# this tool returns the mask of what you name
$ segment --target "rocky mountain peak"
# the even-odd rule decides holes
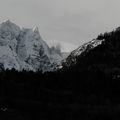
[[[60,57],[57,57],[61,59],[56,61],[56,56],[52,54],[51,55],[50,49],[46,42],[44,41],[40,35],[38,27],[36,27],[32,29],[21,28],[9,20],[8,20],[0,24],[0,64],[6,69],[10,69],[14,68],[18,70],[24,70],[22,69],[35,71],[40,70],[44,72],[47,71],[53,71],[55,67],[55,65],[59,62],[57,61],[61,61],[62,57],[59,54],[55,53]]]

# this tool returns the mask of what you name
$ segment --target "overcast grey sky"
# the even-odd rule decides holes
[[[0,22],[3,22],[3,20],[9,19],[19,25],[23,27],[31,27],[38,26],[42,37],[46,41],[50,44],[52,44],[55,42],[60,43],[62,44],[62,48],[67,51],[71,50],[85,42],[97,37],[98,34],[102,32],[110,31],[119,26],[120,26],[120,0],[0,0]]]

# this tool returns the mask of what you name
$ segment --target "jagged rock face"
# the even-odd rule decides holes
[[[0,66],[1,66],[5,69],[10,69],[14,68],[18,70],[23,70],[23,69],[27,70],[31,70],[35,71],[40,70],[44,72],[47,71],[53,71],[55,68],[57,63],[62,60],[62,56],[58,54],[54,51],[52,54],[50,51],[50,49],[46,43],[42,39],[39,33],[39,31],[37,27],[33,29],[22,29],[13,23],[8,20],[9,21],[4,22],[1,24],[0,25]],[[57,62],[56,57],[57,55],[59,59]]]
[[[48,65],[51,65],[50,55],[49,52],[49,48],[45,42],[44,42],[40,36],[37,27],[35,30],[31,29],[24,29],[20,32],[18,44],[17,49],[17,53],[20,60],[20,61],[24,61],[25,63],[29,65],[35,70],[42,70],[47,71],[46,70],[51,68]],[[47,64],[48,68],[45,68],[45,64],[46,66]],[[23,66],[20,67],[24,68],[24,64]]]

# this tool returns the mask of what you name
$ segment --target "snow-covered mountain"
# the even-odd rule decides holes
[[[51,71],[55,70],[56,66],[60,63],[63,58],[62,54],[61,53],[57,53],[56,50],[51,50],[45,41],[44,42],[39,33],[39,31],[37,27],[36,27],[33,29],[29,29],[21,28],[15,24],[8,20],[9,21],[6,21],[1,24],[0,25],[0,68],[3,69],[10,69],[14,68],[17,70],[30,70],[35,71],[40,70],[44,72],[47,71]]]

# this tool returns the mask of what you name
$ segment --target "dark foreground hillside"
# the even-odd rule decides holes
[[[99,71],[94,72],[86,71],[80,72],[79,74],[75,72],[70,73],[70,72],[61,73],[57,72],[55,73],[51,73],[41,74],[41,72],[36,73],[30,72],[26,72],[24,71],[20,73],[13,70],[11,71],[5,71],[0,73],[0,81],[1,85],[0,90],[0,104],[1,108],[0,113],[0,119],[23,120],[50,120],[48,119],[59,120],[63,119],[66,120],[70,119],[73,120],[80,120],[78,119],[86,120],[99,119],[103,120],[105,119],[112,118],[117,119],[120,112],[120,91],[119,89],[120,83],[119,79],[114,80],[111,75],[107,75]]]
[[[51,73],[46,73],[42,74],[41,72],[35,72],[37,73],[22,71],[23,72],[18,72],[14,70],[8,71],[4,71],[0,72],[0,120],[9,120],[7,119],[16,120],[62,120],[103,120],[110,119],[118,120],[120,113],[120,30],[116,28],[116,30],[112,32],[99,35],[96,40],[104,40],[101,45],[91,49],[90,43],[86,48],[80,55],[75,58],[71,58],[74,56],[68,56],[69,60],[75,59],[76,63],[72,64],[68,66],[63,66],[62,70]],[[78,52],[76,49],[74,52]]]

